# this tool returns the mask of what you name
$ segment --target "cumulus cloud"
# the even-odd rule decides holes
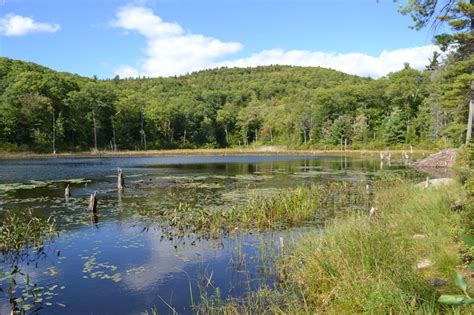
[[[279,49],[266,50],[252,55],[248,57],[218,63],[213,66],[242,67],[277,64],[282,65],[309,66],[318,66],[338,70],[347,73],[363,76],[369,76],[375,78],[381,77],[391,72],[399,70],[403,68],[405,62],[409,63],[411,67],[418,69],[422,69],[427,65],[428,59],[432,57],[434,51],[439,49],[432,45],[384,51],[377,56],[372,56],[362,53],[350,53],[340,54],[332,52],[325,52],[301,50],[296,50],[286,51]]]
[[[119,65],[117,69],[115,70],[114,75],[118,75],[121,78],[134,78],[139,76],[140,74],[138,70],[131,66],[127,65]]]
[[[141,66],[140,73],[147,76],[167,76],[183,74],[193,71],[207,68],[224,56],[238,52],[242,49],[242,45],[237,42],[224,42],[214,38],[198,34],[193,34],[186,31],[178,24],[165,22],[151,10],[147,8],[134,6],[127,6],[119,9],[115,20],[111,22],[112,26],[124,29],[128,31],[135,31],[144,36],[147,40],[147,46],[145,50],[146,57]],[[128,73],[132,73],[132,67],[121,66],[122,69],[127,69]],[[136,73],[139,71],[135,69]]]
[[[14,14],[8,14],[1,18],[0,19],[0,34],[6,36],[21,36],[33,33],[42,33],[40,32],[55,33],[60,29],[60,25],[56,24],[52,24],[36,22],[31,18],[18,15]]]
[[[218,39],[185,31],[179,24],[165,22],[150,9],[139,6],[127,6],[119,9],[115,19],[110,23],[114,27],[120,28],[130,32],[137,32],[147,39],[145,51],[146,56],[138,68],[127,65],[122,65],[114,72],[121,77],[135,77],[139,75],[150,76],[166,76],[179,75],[199,70],[218,67],[244,67],[266,65],[321,66],[361,76],[380,77],[403,68],[404,63],[408,62],[413,68],[423,69],[436,48],[432,45],[384,51],[375,57],[362,52],[342,53],[302,50],[293,50],[271,49],[255,53],[247,57],[235,59],[222,59],[226,56],[235,54],[243,49],[243,45],[238,42],[224,42]]]

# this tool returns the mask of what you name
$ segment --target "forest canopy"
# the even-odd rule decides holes
[[[412,69],[408,64],[401,70],[378,79],[364,78],[320,67],[266,66],[251,68],[224,68],[202,71],[178,77],[158,78],[118,78],[101,80],[55,71],[32,63],[0,57],[0,150],[31,150],[41,152],[59,151],[149,149],[180,148],[215,148],[256,145],[283,145],[291,147],[316,147],[346,144],[355,148],[388,147],[404,144],[431,146],[459,145],[463,143],[466,131],[467,108],[473,56],[462,62],[449,62],[449,56],[443,62],[435,55],[424,71]]]

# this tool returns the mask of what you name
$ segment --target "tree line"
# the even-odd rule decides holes
[[[202,71],[178,77],[160,78],[116,78],[103,80],[54,71],[36,64],[0,57],[0,150],[32,150],[40,152],[94,150],[135,150],[181,148],[216,148],[258,145],[282,145],[294,147],[338,146],[342,143],[358,148],[379,148],[401,144],[431,146],[460,145],[466,136],[467,111],[470,98],[471,67],[474,63],[472,54],[461,60],[452,53],[443,59],[436,53],[424,71],[412,69],[408,64],[401,70],[378,79],[365,78],[317,67],[268,66],[252,68],[223,68]]]

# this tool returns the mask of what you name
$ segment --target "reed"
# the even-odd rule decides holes
[[[252,230],[259,231],[284,229],[297,226],[310,225],[320,225],[333,217],[341,209],[348,211],[366,209],[371,197],[366,193],[365,186],[361,183],[339,182],[331,182],[327,183],[311,185],[282,190],[274,194],[250,196],[248,201],[241,205],[228,208],[208,209],[196,208],[180,202],[172,211],[160,210],[149,213],[151,209],[142,209],[147,212],[147,217],[153,217],[161,226],[165,230],[177,236],[189,233],[203,234],[211,236],[219,236],[223,234],[234,234]]]
[[[5,255],[9,253],[18,253],[33,247],[37,248],[42,247],[46,239],[56,235],[56,223],[50,218],[44,220],[34,216],[33,212],[31,210],[27,210],[23,213],[9,212],[5,214],[0,222],[0,251]]]

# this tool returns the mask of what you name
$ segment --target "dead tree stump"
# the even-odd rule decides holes
[[[65,189],[65,200],[68,201],[70,196],[70,191],[69,184],[68,184]]]
[[[88,211],[94,213],[94,215],[97,211],[97,202],[96,193],[98,192],[94,191],[96,192],[91,193],[89,200]]]
[[[98,228],[98,224],[99,220],[98,216],[94,213],[92,213],[90,217],[91,217],[91,225],[92,225],[97,228]]]
[[[123,191],[125,186],[124,183],[123,172],[121,168],[118,168],[117,184],[117,188],[119,192],[121,192]]]

